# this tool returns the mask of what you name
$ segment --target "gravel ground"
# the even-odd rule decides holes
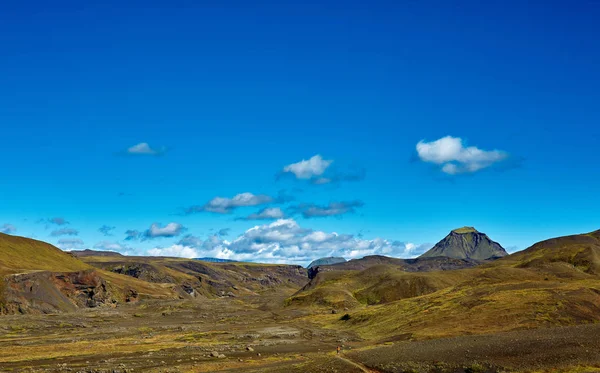
[[[567,327],[547,328],[484,335],[470,336],[411,342],[400,342],[393,345],[358,351],[349,352],[347,357],[382,372],[485,372],[531,370],[550,370],[574,366],[598,366],[588,371],[600,371],[600,324]]]

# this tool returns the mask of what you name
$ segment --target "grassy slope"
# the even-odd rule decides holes
[[[349,314],[351,319],[342,322],[339,315],[313,317],[314,321],[336,328],[352,330],[369,339],[383,339],[404,334],[413,338],[430,338],[559,325],[600,322],[600,278],[597,269],[600,264],[600,232],[585,235],[565,237],[541,242],[522,252],[476,268],[441,272],[403,273],[390,266],[380,266],[361,271],[340,273],[340,271],[320,274],[315,284],[288,300],[288,304],[306,304],[317,299],[325,306],[356,306]],[[335,303],[337,298],[343,298],[343,302]],[[331,303],[322,302],[329,299]]]
[[[36,270],[46,270],[58,272],[63,272],[85,270],[91,268],[90,266],[55,247],[49,244],[39,241],[27,238],[8,235],[0,233],[0,275],[25,272]]]
[[[44,242],[22,237],[0,234],[0,278],[11,274],[36,271],[69,272],[79,271],[92,269],[93,267],[53,246]],[[174,294],[170,287],[159,284],[153,284],[126,276],[117,274],[102,270],[98,270],[101,276],[108,281],[112,291],[121,296],[127,289],[133,288],[142,295],[161,298],[165,297],[173,298]]]
[[[305,271],[301,273],[296,271],[297,267],[288,265],[235,262],[214,263],[191,259],[164,257],[95,256],[94,256],[90,255],[80,258],[94,267],[101,268],[105,274],[120,268],[131,268],[142,269],[139,280],[145,280],[152,284],[172,288],[176,285],[186,284],[193,286],[196,292],[202,295],[211,297],[229,291],[239,294],[259,293],[266,290],[277,288],[292,293],[305,284],[308,280]],[[135,277],[128,277],[135,281]]]

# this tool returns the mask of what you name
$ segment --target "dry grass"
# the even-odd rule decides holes
[[[77,259],[57,248],[44,242],[22,237],[8,235],[0,233],[0,275],[38,270],[44,270],[60,272],[75,271],[90,269],[90,266]]]

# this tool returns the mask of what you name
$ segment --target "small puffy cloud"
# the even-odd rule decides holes
[[[143,238],[148,239],[158,238],[163,237],[174,237],[180,235],[185,229],[181,224],[172,222],[164,226],[164,227],[157,223],[153,223],[149,229],[143,233]]]
[[[50,233],[50,235],[54,237],[61,236],[76,236],[80,233],[79,232],[77,229],[67,228],[63,228],[61,229],[55,230]]]
[[[291,219],[281,219],[265,225],[258,225],[249,229],[232,241],[222,240],[216,234],[203,241],[193,236],[185,236],[173,246],[165,248],[154,248],[149,251],[150,255],[193,257],[211,257],[236,260],[278,263],[308,263],[315,259],[328,256],[341,256],[348,259],[357,258],[369,255],[384,255],[398,257],[414,257],[426,249],[421,245],[377,238],[369,240],[348,235],[302,228],[297,222]]]
[[[1,226],[0,227],[0,233],[11,234],[15,233],[17,229],[16,228],[14,225],[6,223]]]
[[[101,241],[101,242],[96,243],[93,248],[96,250],[103,251],[125,252],[128,248],[116,242],[105,241]]]
[[[461,138],[447,136],[431,142],[422,141],[418,142],[416,146],[417,154],[422,161],[442,166],[441,170],[447,174],[453,175],[463,173],[470,173],[479,171],[507,158],[508,154],[505,152],[497,150],[486,151],[473,146],[465,147]]]
[[[278,179],[287,174],[299,180],[304,180],[314,185],[318,185],[339,184],[343,182],[354,182],[364,180],[366,174],[366,170],[356,165],[338,165],[338,167],[332,166],[334,160],[325,160],[320,155],[316,155],[309,159],[285,166],[281,172],[277,176]]]
[[[256,206],[270,203],[275,201],[271,196],[265,195],[255,195],[246,191],[231,198],[221,197],[216,197],[211,200],[202,206],[191,206],[184,211],[188,214],[199,212],[211,212],[221,214],[226,214],[230,213],[235,209],[241,207]]]
[[[112,234],[111,232],[117,228],[113,226],[103,225],[97,230],[100,232],[105,236],[112,236]]]
[[[176,244],[169,247],[163,248],[155,248],[148,250],[148,254],[151,256],[174,257],[191,258],[199,258],[197,250],[191,247]]]
[[[164,226],[158,223],[153,223],[150,228],[144,231],[132,230],[127,230],[125,233],[126,237],[125,238],[126,241],[140,240],[144,241],[157,238],[168,238],[178,236],[183,233],[187,229],[178,223],[171,222]]]
[[[357,201],[337,202],[331,202],[327,205],[321,206],[314,204],[302,204],[291,208],[291,210],[295,212],[301,213],[304,218],[328,217],[331,216],[339,216],[350,213],[355,213],[357,208],[364,206],[364,202],[356,200]]]
[[[285,218],[285,215],[281,208],[277,207],[269,207],[263,209],[244,218],[241,220],[261,220],[280,219]]]
[[[407,255],[414,256],[418,256],[424,253],[430,249],[434,246],[434,244],[428,243],[418,245],[416,244],[410,243],[406,243],[405,246],[406,247],[405,251]]]
[[[57,243],[57,246],[61,249],[67,251],[76,250],[80,250],[84,248],[84,241],[78,238],[74,238],[76,239],[59,239]]]
[[[222,228],[224,229],[220,229],[217,233],[218,236],[228,236],[229,234],[230,228]]]
[[[156,148],[151,147],[147,142],[143,142],[130,147],[126,151],[127,154],[134,155],[150,155],[155,156],[164,154],[166,151],[166,147]]]
[[[292,173],[299,179],[310,179],[322,175],[326,170],[333,162],[333,160],[327,160],[323,159],[321,155],[316,155],[307,160],[303,160],[299,162],[288,165],[283,168],[283,173]]]

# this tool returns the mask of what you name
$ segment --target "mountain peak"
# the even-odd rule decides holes
[[[451,231],[454,233],[460,234],[473,233],[480,233],[473,227],[463,226],[465,227],[458,228]]]
[[[420,257],[448,257],[458,259],[466,259],[483,260],[492,259],[508,255],[504,248],[496,242],[491,240],[485,233],[478,232],[474,227],[462,227],[451,231],[449,235],[439,242],[431,249]]]

